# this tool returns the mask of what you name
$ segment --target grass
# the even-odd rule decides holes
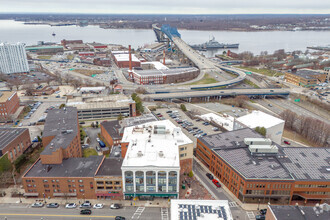
[[[95,149],[91,148],[85,148],[87,149],[83,149],[83,157],[86,157],[87,158],[94,155],[98,155],[97,151]]]
[[[316,145],[299,134],[293,131],[286,129],[284,129],[283,136],[285,138],[286,138],[299,142],[308,146],[318,147],[316,146],[318,145]]]
[[[251,86],[255,88],[260,88],[260,87],[251,81],[247,79],[244,79],[244,83]]]
[[[274,76],[279,76],[284,75],[283,73],[275,71],[276,70],[272,70],[264,68],[259,69],[251,67],[245,67],[239,66],[239,68],[244,70],[258,73],[264,75],[273,77]]]
[[[77,72],[84,75],[88,76],[92,76],[94,74],[100,74],[104,72],[105,71],[100,70],[96,70],[84,69],[75,69],[74,72]]]
[[[186,85],[195,85],[208,84],[217,83],[218,81],[211,77],[210,76],[209,74],[205,74],[203,78],[200,80]]]
[[[40,55],[36,57],[39,59],[46,59],[47,60],[51,58],[53,56],[47,55]]]

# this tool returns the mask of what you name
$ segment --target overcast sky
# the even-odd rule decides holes
[[[225,0],[162,0],[164,1],[156,0],[0,0],[0,13],[6,13],[17,12],[26,13],[41,12],[45,13],[49,12],[62,13],[103,13],[118,14],[123,13],[146,14],[234,14],[319,14],[330,14],[330,0]]]

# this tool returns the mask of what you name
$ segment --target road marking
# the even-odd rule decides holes
[[[145,207],[138,207],[137,209],[131,218],[134,219],[139,219],[141,215],[145,209]]]
[[[235,202],[229,202],[229,207],[237,207],[237,203]]]
[[[169,219],[168,216],[168,208],[161,208],[161,219],[164,220],[168,220]]]
[[[91,216],[75,215],[63,215],[47,214],[25,214],[27,213],[21,214],[5,213],[0,213],[0,216],[27,216],[44,217],[65,217],[86,218],[115,218],[116,216]]]
[[[246,213],[249,219],[255,219],[255,216],[253,212],[251,211],[247,211]]]

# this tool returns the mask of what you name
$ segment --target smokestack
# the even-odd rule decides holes
[[[129,71],[132,72],[132,62],[131,49],[131,45],[129,45]]]
[[[163,63],[165,66],[165,50],[163,50]]]

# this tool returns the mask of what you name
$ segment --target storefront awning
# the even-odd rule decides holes
[[[23,196],[30,197],[36,197],[40,194],[38,193],[24,193]]]
[[[53,193],[53,196],[56,197],[68,196],[69,197],[77,196],[77,193]]]

